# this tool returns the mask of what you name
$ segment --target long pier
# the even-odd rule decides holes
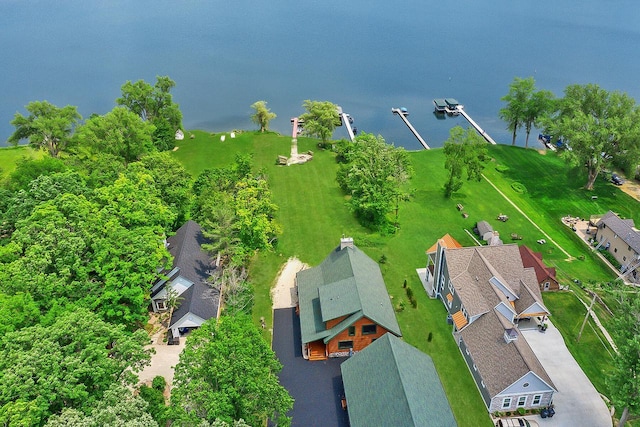
[[[496,146],[496,142],[465,112],[463,107],[460,105],[457,106],[457,111],[467,120],[486,141]]]
[[[342,116],[342,121],[345,126],[349,136],[349,137],[353,143],[355,136],[354,132],[352,128],[349,114],[343,112],[339,114]]]
[[[299,118],[297,117],[293,117],[292,119],[291,117],[292,129],[292,138],[297,138],[299,131]]]
[[[414,135],[426,150],[431,149],[428,145],[407,119],[406,116],[409,113],[398,108],[392,108],[391,110],[393,114],[395,114],[399,116],[404,122],[409,129]]]

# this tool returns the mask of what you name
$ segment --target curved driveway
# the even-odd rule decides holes
[[[588,427],[612,427],[612,421],[609,410],[597,391],[568,350],[560,333],[552,323],[548,322],[548,329],[544,334],[534,329],[521,331],[529,344],[554,383],[558,391],[554,396],[553,400],[556,412],[555,417],[543,419],[538,416],[534,418],[542,427],[569,427],[573,426]]]

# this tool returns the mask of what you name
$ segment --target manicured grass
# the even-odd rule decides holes
[[[638,204],[617,189],[601,181],[596,187],[597,201],[591,201],[591,193],[584,193],[579,177],[567,176],[565,163],[554,155],[542,156],[533,151],[501,146],[490,147],[490,154],[494,159],[485,170],[486,176],[546,232],[574,257],[585,253],[585,260],[565,261],[566,256],[549,244],[541,246],[535,242],[543,236],[486,181],[464,183],[462,190],[449,199],[444,197],[442,188],[446,175],[443,150],[412,152],[410,156],[416,173],[411,183],[413,198],[401,205],[399,213],[400,228],[395,235],[383,236],[363,228],[355,221],[335,180],[337,167],[332,152],[318,150],[314,140],[299,138],[298,151],[314,150],[314,159],[308,164],[285,167],[275,165],[277,154],[289,155],[290,137],[247,132],[221,143],[219,136],[193,131],[196,138],[182,141],[174,154],[194,176],[205,168],[231,164],[236,152],[252,153],[255,168],[268,176],[274,200],[280,209],[276,217],[284,229],[274,252],[257,254],[250,267],[250,278],[255,287],[254,319],[265,317],[271,326],[271,302],[269,292],[279,269],[291,255],[311,265],[317,265],[337,244],[342,234],[353,236],[357,245],[376,261],[385,256],[387,261],[380,266],[395,307],[403,299],[407,306],[397,317],[405,340],[430,355],[434,361],[460,426],[490,426],[490,421],[476,387],[451,335],[451,328],[445,321],[446,311],[440,302],[427,297],[414,270],[426,264],[425,250],[444,234],[449,233],[466,247],[475,243],[464,230],[472,231],[477,221],[487,219],[509,244],[511,232],[522,235],[524,240],[515,242],[543,251],[545,259],[556,265],[562,281],[569,284],[571,279],[609,281],[614,277],[591,257],[587,249],[568,228],[561,224],[560,218],[567,214],[584,216],[613,210],[628,215]],[[610,358],[592,328],[586,327],[581,344],[568,346],[600,391],[604,389],[603,375],[610,367]],[[572,311],[583,312],[563,295],[544,296],[564,336],[576,335]],[[417,309],[410,307],[403,285],[405,279],[417,297]],[[520,182],[528,190],[522,195],[512,190],[511,182]],[[494,219],[502,212],[511,218],[505,224]],[[459,202],[470,216],[465,219],[455,207]],[[508,165],[508,170],[499,173],[494,167],[499,164]]]
[[[30,146],[19,146],[17,147],[6,147],[0,148],[0,182],[4,181],[15,169],[17,162],[25,158],[41,158],[45,152],[33,150]]]

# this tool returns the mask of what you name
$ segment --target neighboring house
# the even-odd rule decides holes
[[[635,279],[640,278],[640,274],[637,269],[640,265],[640,232],[635,227],[633,219],[622,219],[617,215],[609,210],[596,224],[597,228],[595,237],[598,247],[603,247],[611,253],[616,260],[620,263],[622,272],[630,274]]]
[[[180,227],[175,234],[167,239],[168,250],[174,258],[172,269],[164,274],[165,278],[158,281],[151,289],[152,310],[158,312],[169,310],[168,301],[169,293],[173,293],[173,297],[178,299],[170,320],[169,327],[173,339],[179,338],[180,332],[202,325],[207,319],[218,317],[218,312],[220,296],[219,290],[213,288],[207,281],[215,266],[206,252],[202,250],[201,245],[206,242],[199,224],[190,220]]]
[[[389,426],[400,427],[455,427],[457,424],[431,357],[393,335],[387,333],[364,350],[342,363],[341,369],[349,419],[351,427]]]
[[[434,283],[434,276],[435,256],[439,245],[445,248],[462,248],[461,244],[455,240],[452,236],[447,233],[435,243],[430,248],[426,250],[427,260],[427,265],[424,274],[422,269],[419,269],[418,272],[424,287],[428,295],[432,298],[436,298]]]
[[[328,255],[319,266],[298,272],[296,276],[296,287],[298,295],[298,311],[300,318],[303,353],[305,357],[314,360],[345,356],[363,349],[388,331],[400,337],[401,333],[378,264],[356,247],[351,238],[343,238],[340,245]]]
[[[453,326],[453,334],[489,412],[500,411],[513,411],[519,408],[539,408],[550,404],[556,389],[549,376],[518,329],[518,322],[543,320],[550,314],[543,303],[534,270],[523,266],[519,250],[516,244],[462,248],[447,248],[439,244],[436,250],[434,270],[434,294],[444,303]]]
[[[530,267],[534,269],[539,287],[541,291],[558,290],[560,289],[558,281],[556,277],[556,272],[555,268],[547,267],[542,260],[542,253],[534,252],[528,247],[525,245],[519,246],[520,253],[524,267]]]

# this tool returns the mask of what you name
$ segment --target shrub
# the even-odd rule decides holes
[[[517,193],[522,194],[526,193],[527,191],[526,187],[521,183],[519,182],[513,182],[511,185],[512,189]]]
[[[405,307],[405,302],[402,300],[401,299],[397,305],[396,304],[395,310],[396,312],[400,312],[404,311]]]
[[[517,409],[518,414],[522,416],[525,414],[525,409],[521,407]]]
[[[164,392],[166,385],[166,381],[164,377],[159,375],[152,380],[152,388],[159,391]]]
[[[379,260],[379,264],[386,264],[387,260],[387,259],[386,255],[382,254]]]
[[[499,164],[500,165],[496,165],[495,169],[499,172],[502,173],[507,172],[509,169],[509,167],[505,165]]]

